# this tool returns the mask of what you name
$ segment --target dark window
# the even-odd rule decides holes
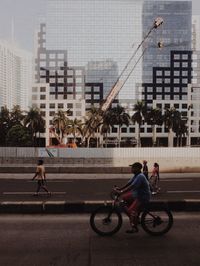
[[[187,104],[182,104],[182,108],[185,109],[187,109]]]
[[[67,113],[68,116],[73,116],[73,111],[72,110],[68,110]]]
[[[187,116],[187,112],[181,112],[182,116],[188,117]]]
[[[43,100],[47,99],[46,98],[46,95],[40,95],[40,99]]]
[[[49,106],[50,109],[54,109],[55,108],[55,104],[54,103],[50,103]]]
[[[67,106],[67,108],[73,108],[73,103],[68,103]]]
[[[129,129],[130,133],[135,133],[135,128],[131,128]]]
[[[147,132],[150,133],[152,132],[152,128],[147,128]]]
[[[177,109],[179,109],[179,104],[174,104],[174,107]]]
[[[158,128],[155,130],[159,133],[161,133],[162,132],[162,128]]]
[[[46,87],[41,87],[40,90],[40,92],[46,92]]]
[[[170,104],[165,104],[165,108],[170,108]]]
[[[50,116],[54,116],[55,114],[55,112],[54,111],[50,111],[49,114]]]
[[[44,103],[40,104],[40,108],[43,109],[41,108],[46,108],[46,104],[42,104]]]
[[[127,133],[127,128],[121,128],[121,132],[123,133]]]
[[[162,104],[156,104],[156,107],[160,109],[162,109]]]
[[[58,108],[63,108],[65,106],[61,103],[59,103],[58,106]]]
[[[112,128],[112,133],[117,133],[117,128],[113,127]]]

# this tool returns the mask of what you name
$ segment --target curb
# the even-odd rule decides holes
[[[36,202],[30,201],[15,201],[11,202],[0,202],[0,213],[3,214],[58,214],[71,213],[71,214],[75,213],[79,214],[84,213],[91,213],[95,209],[103,205],[111,204],[111,201],[84,201],[80,202],[60,201],[40,201]],[[158,210],[164,207],[168,208],[172,211],[178,211],[187,212],[200,211],[200,200],[184,200],[180,201],[150,201],[150,208]]]
[[[59,174],[65,173],[69,173],[73,174],[78,173],[84,174],[93,173],[103,174],[110,173],[118,173],[122,174],[124,173],[131,174],[130,167],[119,167],[109,166],[94,166],[88,167],[73,165],[75,166],[45,166],[46,172],[51,173],[61,173]],[[0,173],[31,173],[35,172],[36,167],[23,165],[24,166],[0,166]]]

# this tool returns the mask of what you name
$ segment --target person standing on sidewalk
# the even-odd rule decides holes
[[[43,160],[38,160],[38,164],[36,170],[36,172],[33,178],[31,179],[34,180],[37,176],[37,185],[38,183],[36,194],[35,192],[34,196],[38,196],[39,192],[41,188],[47,192],[50,197],[51,193],[47,188],[45,184],[46,178],[45,168],[43,164],[44,164]]]
[[[145,160],[143,160],[143,173],[145,176],[148,181],[149,179],[148,174],[148,170],[147,161]]]
[[[154,163],[154,165],[151,177],[150,178],[150,183],[152,190],[152,195],[154,195],[158,193],[160,189],[159,186],[160,177],[159,170],[159,165],[158,163]]]

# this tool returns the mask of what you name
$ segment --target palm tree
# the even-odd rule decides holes
[[[66,127],[65,132],[67,134],[72,134],[74,139],[74,143],[76,143],[76,136],[78,135],[82,135],[82,123],[83,125],[82,121],[76,118],[72,120],[69,120],[69,121]]]
[[[133,111],[135,111],[135,112],[131,118],[134,124],[136,122],[138,125],[138,131],[137,142],[137,146],[140,147],[141,145],[141,140],[140,136],[141,126],[143,122],[145,119],[146,114],[147,110],[145,106],[143,101],[137,101],[137,102],[134,106]]]
[[[46,132],[45,131],[45,121],[42,116],[41,114],[38,118],[38,125],[36,129],[37,129],[37,132],[35,133],[39,132],[39,147],[40,145],[40,133]]]
[[[8,108],[6,106],[2,106],[0,112],[0,145],[2,145],[2,146],[6,145],[6,137],[7,133],[11,126],[10,123],[10,114]]]
[[[162,111],[158,108],[150,108],[147,112],[145,120],[147,123],[148,124],[152,126],[152,131],[153,135],[152,138],[152,142],[153,146],[156,146],[156,125],[161,126],[163,124],[163,120]]]
[[[98,148],[99,140],[98,142],[99,136],[98,137],[100,129],[100,128],[102,124],[102,120],[103,114],[102,110],[98,108],[92,107],[87,113],[86,118],[84,123],[83,136],[83,142],[86,137],[87,139],[87,146],[89,146],[90,142],[90,138],[92,137],[96,137],[97,141],[97,146]]]
[[[53,119],[53,126],[55,126],[55,128],[56,128],[59,135],[59,138],[58,138],[61,145],[63,143],[63,139],[66,128],[66,127],[68,124],[69,120],[66,115],[68,111],[66,112],[62,110],[58,110],[58,111],[55,115]]]
[[[108,133],[110,133],[111,129],[114,125],[112,119],[112,109],[108,109],[103,115],[103,120],[101,128],[101,133],[104,137],[105,135],[105,142],[107,148],[107,143]]]
[[[185,137],[188,132],[188,128],[186,124],[187,124],[187,120],[182,118],[180,112],[178,116],[177,114],[177,117],[175,121],[174,120],[173,131],[175,132],[177,139],[177,146],[182,146],[182,137]]]
[[[173,147],[173,131],[174,133],[173,129],[175,129],[177,121],[178,120],[180,119],[180,112],[175,109],[174,107],[169,108],[171,109],[166,109],[163,117],[164,122],[165,126],[168,130],[168,145],[169,147]]]
[[[36,107],[31,107],[27,113],[26,111],[26,114],[24,118],[24,125],[28,127],[30,131],[31,132],[33,145],[35,146],[35,141],[37,132],[39,132],[39,135],[42,132],[44,132],[45,125],[45,121],[42,116],[40,112],[40,109]],[[40,139],[40,136],[39,137]]]
[[[184,145],[183,144],[182,141],[182,137],[186,137],[187,139],[188,131],[187,120],[185,119],[181,119],[180,128],[180,146]],[[187,143],[187,140],[186,141]]]
[[[130,116],[125,112],[125,108],[121,106],[117,105],[117,106],[112,108],[110,111],[111,112],[110,116],[110,120],[112,125],[118,125],[118,144],[120,148],[121,136],[121,128],[124,124],[128,127],[130,123]]]
[[[11,126],[19,125],[23,125],[23,120],[25,116],[19,105],[15,105],[12,109],[10,113],[10,118]]]

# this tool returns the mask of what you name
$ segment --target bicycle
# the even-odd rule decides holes
[[[101,236],[111,236],[118,232],[122,226],[123,223],[122,212],[125,212],[125,207],[128,204],[122,200],[119,200],[119,196],[114,189],[111,193],[111,197],[113,201],[109,204],[99,207],[91,213],[90,220],[90,225],[94,232]],[[145,232],[153,236],[160,236],[166,234],[171,228],[173,224],[173,216],[169,209],[164,206],[157,208],[153,208],[148,204],[141,207],[139,211],[138,218],[138,222],[141,226]]]

